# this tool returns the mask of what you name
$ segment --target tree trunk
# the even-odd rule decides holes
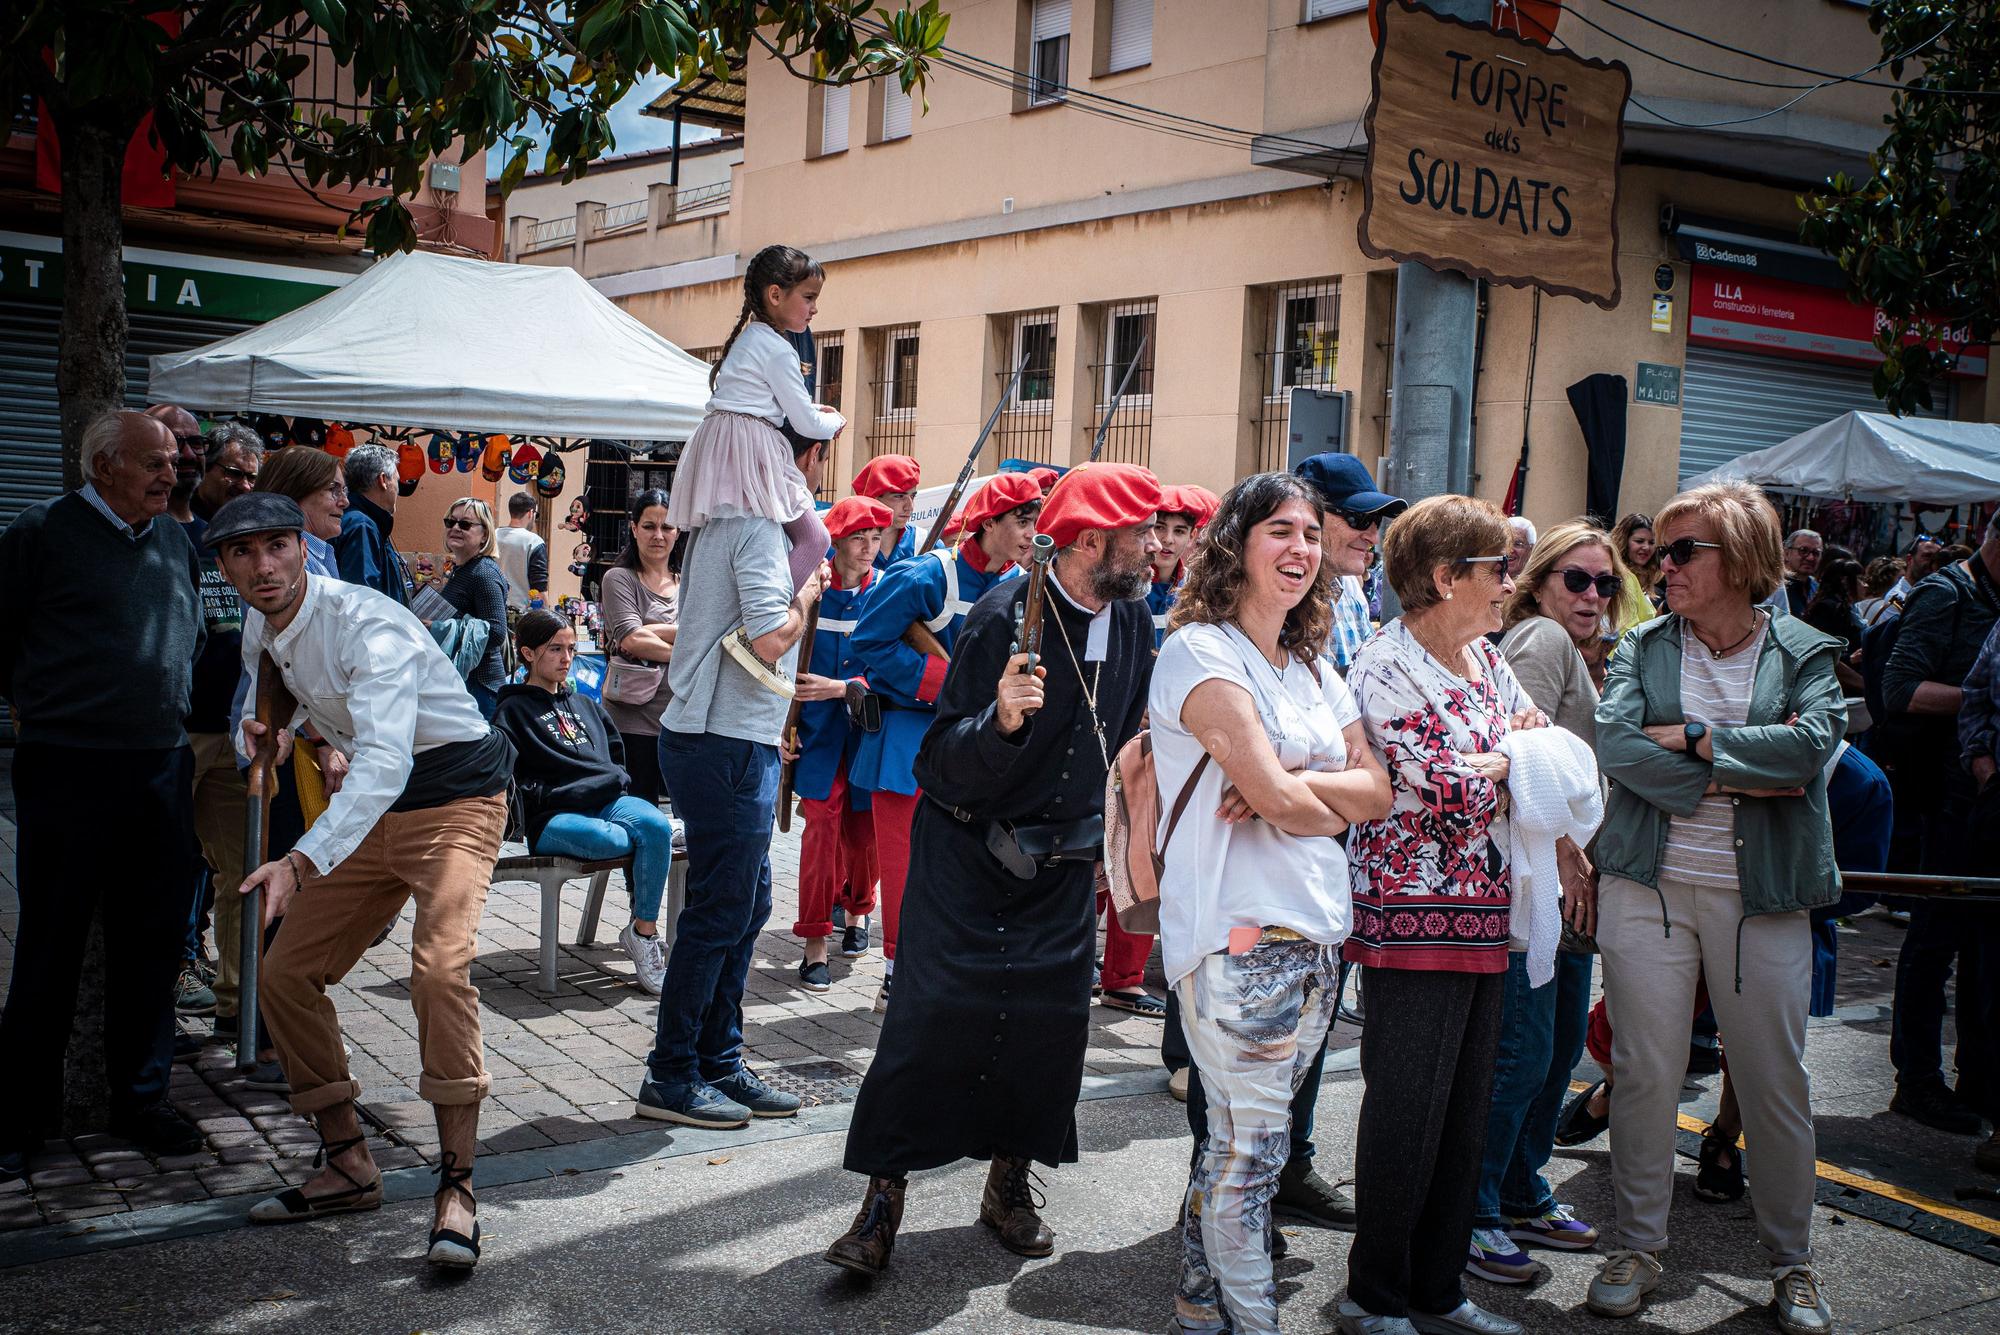
[[[67,491],[81,486],[80,449],[84,428],[96,415],[123,405],[127,318],[122,262],[122,176],[125,151],[138,122],[115,114],[100,121],[81,114],[60,117],[64,294],[57,377],[62,425],[64,486]]]
[[[125,151],[137,123],[115,115],[100,123],[80,114],[58,119],[62,150],[64,300],[57,375],[63,438],[64,490],[81,486],[80,448],[84,429],[94,416],[123,404],[127,319],[122,263],[122,176]],[[104,924],[100,913],[93,922],[79,983],[76,1014],[67,1051],[63,1113],[64,1133],[73,1136],[103,1129],[110,1118],[104,1046]]]

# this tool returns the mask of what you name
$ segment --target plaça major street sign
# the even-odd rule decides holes
[[[1359,244],[1367,254],[1588,300],[1608,309],[1618,305],[1617,230],[1618,172],[1630,78],[1627,66],[1550,50],[1489,26],[1444,17],[1399,0],[1385,0],[1380,9],[1381,38],[1373,60]]]

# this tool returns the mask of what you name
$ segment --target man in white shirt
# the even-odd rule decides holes
[[[242,890],[265,892],[265,921],[286,917],[262,969],[259,998],[298,1112],[316,1118],[328,1163],[322,1174],[255,1206],[252,1221],[275,1224],[378,1207],[383,1192],[355,1109],[360,1087],[351,1077],[328,986],[343,977],[409,899],[416,903],[409,988],[419,1027],[422,1097],[434,1105],[443,1163],[429,1261],[464,1269],[477,1261],[479,1231],[469,1190],[480,1102],[487,1092],[476,990],[468,976],[488,883],[503,833],[514,748],[481,715],[455,669],[414,615],[379,592],[307,573],[300,535],[304,519],[293,500],[270,492],[232,500],[217,513],[205,537],[246,606],[242,651],[254,701],[261,664],[273,663],[298,707],[290,723],[309,721],[329,754],[346,758],[329,771],[330,806],[291,851],[246,875]],[[246,721],[245,744],[254,745],[264,729]],[[289,750],[288,730],[279,732],[279,758]]]
[[[522,491],[510,496],[508,503],[508,526],[496,534],[496,559],[508,582],[507,602],[510,611],[518,612],[527,608],[530,591],[548,592],[548,552],[546,543],[533,528],[538,502],[529,493]]]

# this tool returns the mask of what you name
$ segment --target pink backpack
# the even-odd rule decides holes
[[[1160,834],[1161,797],[1149,730],[1142,730],[1120,748],[1108,773],[1104,817],[1105,852],[1102,866],[1119,927],[1132,934],[1156,934],[1159,928],[1159,897],[1165,850],[1211,758],[1204,752],[1180,790],[1167,817],[1164,834]]]

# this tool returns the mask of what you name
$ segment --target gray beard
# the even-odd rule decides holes
[[[1150,583],[1151,565],[1137,571],[1122,571],[1113,566],[1108,556],[1099,561],[1092,569],[1089,578],[1092,595],[1096,598],[1108,602],[1133,599],[1144,596]]]

